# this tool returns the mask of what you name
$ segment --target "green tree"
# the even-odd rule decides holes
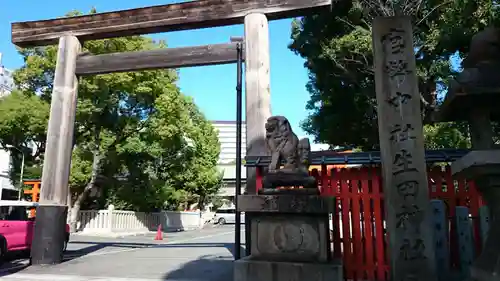
[[[216,167],[220,150],[220,146],[217,134],[211,124],[199,110],[190,98],[179,95],[165,95],[157,100],[157,110],[153,116],[149,127],[150,139],[164,147],[169,147],[170,149],[158,151],[157,158],[159,162],[156,167],[158,180],[162,183],[172,209],[185,209],[191,204],[196,203],[202,208],[208,197],[217,193],[222,180],[222,175],[218,172]]]
[[[71,222],[72,226],[76,226],[77,214],[86,198],[90,195],[96,196],[100,193],[98,182],[100,176],[111,177],[118,171],[108,167],[119,167],[111,163],[118,161],[123,145],[131,145],[130,139],[136,136],[146,125],[154,109],[154,101],[161,95],[172,89],[172,85],[176,80],[176,74],[172,71],[160,70],[152,71],[98,75],[80,78],[78,93],[78,103],[75,127],[75,143],[77,148],[73,154],[72,171],[70,184],[72,196]],[[20,50],[27,63],[14,74],[16,83],[27,97],[35,97],[37,93],[42,100],[48,103],[51,97],[57,47],[52,46],[42,48],[26,49]],[[163,48],[165,44],[156,44],[150,39],[143,37],[136,36],[132,37],[92,41],[87,41],[83,47],[85,51],[95,54]]]
[[[196,194],[199,207],[201,210],[208,203],[209,197],[217,194],[222,184],[223,174],[216,169],[220,151],[220,145],[217,132],[212,125],[199,110],[191,99],[187,99],[185,102],[188,109],[189,117],[189,127],[187,130],[187,137],[192,141],[192,155],[188,162],[188,166],[192,172],[189,181],[192,188],[189,190],[194,194]]]
[[[215,211],[224,205],[224,199],[222,197],[218,196],[213,196],[211,199],[212,206],[212,211]]]
[[[371,43],[371,23],[374,17],[393,14],[393,8],[385,1],[337,1],[333,3],[332,11],[300,19],[293,22],[292,29],[292,41],[289,48],[306,60],[305,66],[309,71],[310,80],[307,87],[312,97],[305,108],[311,113],[301,126],[318,141],[335,145],[360,147],[364,149],[371,149],[378,143],[377,118],[373,68],[373,59]],[[450,57],[458,52],[459,57],[464,57],[467,53],[472,35],[490,24],[498,24],[500,19],[498,12],[500,8],[489,0],[477,0],[447,1],[432,0],[428,1],[402,1],[408,4],[403,10],[412,16],[414,25],[414,42],[416,49],[417,70],[421,95],[425,102],[431,104],[435,102],[437,93],[445,92],[449,80],[457,73],[451,68]],[[411,3],[419,3],[412,7]]]
[[[172,69],[151,71],[107,74],[79,78],[78,101],[70,183],[71,191],[71,227],[75,229],[78,212],[82,206],[101,206],[112,203],[124,208],[149,211],[163,207],[170,198],[170,191],[174,190],[192,197],[204,197],[216,189],[218,177],[213,159],[218,157],[217,140],[213,140],[214,135],[203,116],[192,102],[183,96],[176,85],[177,75]],[[38,108],[36,102],[42,105],[34,116],[18,114],[3,120],[6,127],[13,122],[28,124],[23,119],[33,118],[33,128],[24,128],[19,132],[20,138],[12,139],[11,143],[21,143],[35,139],[40,145],[38,156],[43,157],[48,107],[50,103],[57,52],[56,46],[22,49],[18,52],[24,57],[25,64],[15,73],[14,78],[22,93],[12,97],[25,100],[23,113],[33,112],[32,108]],[[167,47],[163,41],[157,42],[142,36],[128,37],[84,42],[83,51],[95,54],[148,50]],[[185,137],[189,137],[195,141],[194,149],[186,149]],[[17,136],[6,131],[6,136],[0,136],[8,144],[8,136]],[[69,16],[81,14],[73,11]],[[0,105],[9,108],[15,105]]]
[[[0,146],[4,149],[10,151],[12,156],[12,168],[10,171],[10,177],[11,181],[14,185],[18,185],[23,154],[25,158],[25,165],[24,178],[35,178],[39,177],[41,169],[41,163],[40,158],[43,154],[45,148],[46,132],[49,113],[49,107],[47,103],[42,100],[37,96],[32,96],[26,97],[18,91],[14,91],[9,95],[5,96],[0,99]]]
[[[470,148],[470,140],[466,132],[463,132],[467,130],[460,130],[455,123],[439,123],[431,125],[424,125],[424,138],[425,148],[428,149],[433,150],[449,148],[454,148],[465,149]]]

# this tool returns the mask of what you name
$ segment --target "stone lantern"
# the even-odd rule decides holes
[[[471,267],[471,274],[473,279],[479,281],[489,281],[500,280],[500,153],[500,149],[495,148],[491,121],[500,121],[500,29],[490,27],[480,32],[473,37],[468,57],[462,63],[464,70],[450,85],[448,93],[442,105],[437,113],[437,118],[439,122],[456,121],[468,121],[473,151],[453,163],[451,167],[452,174],[474,180],[480,193],[489,206],[491,221],[483,251]]]

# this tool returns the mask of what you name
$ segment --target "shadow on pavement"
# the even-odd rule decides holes
[[[184,264],[177,270],[168,273],[162,278],[166,281],[171,280],[192,280],[215,281],[233,281],[233,265],[235,243],[184,243],[182,244],[160,245],[160,247],[183,247],[187,248],[194,247],[223,247],[230,251],[233,257],[232,259],[210,255],[201,256],[199,259],[188,262]],[[244,255],[245,251],[244,245],[240,245],[240,251],[241,255]]]
[[[27,262],[25,263],[19,260],[15,260],[17,261],[12,261],[4,263],[0,268],[0,279],[2,279],[2,277],[17,273],[18,272],[23,270],[29,266],[29,264]]]
[[[64,260],[70,260],[74,258],[81,257],[92,253],[107,247],[124,248],[134,249],[147,248],[203,248],[210,247],[208,248],[221,247],[226,248],[234,257],[234,253],[235,243],[175,243],[169,244],[147,243],[134,243],[112,242],[85,242],[75,241],[70,244],[92,244],[90,246],[76,250],[66,250],[65,256],[72,257]],[[244,244],[240,244],[240,252],[242,256],[245,252]]]
[[[29,252],[23,251],[18,251],[20,252],[7,253],[7,254],[4,258],[3,262],[0,266],[0,278],[7,275],[13,274],[22,270],[29,266],[29,262],[28,260],[29,256]]]
[[[135,243],[107,243],[85,242],[72,241],[70,244],[88,244],[88,246],[73,250],[69,250],[65,251],[63,258],[63,263],[91,254],[107,247],[132,248],[144,248],[155,244]],[[8,253],[4,259],[4,262],[0,266],[0,277],[10,275],[27,268],[30,264],[29,262],[30,254],[28,251],[17,251]]]
[[[106,247],[111,246],[104,243],[84,243],[87,244],[91,244],[90,246],[81,248],[76,250],[68,250],[64,253],[63,262],[64,262],[93,253]],[[71,242],[71,244],[76,244],[79,242]]]
[[[107,247],[120,248],[133,249],[137,249],[151,247],[157,245],[152,243],[133,243],[111,242],[89,242],[73,241],[69,244],[76,245],[85,245],[89,244],[89,246],[74,250],[67,250],[65,253],[64,262],[72,260],[72,259],[82,257],[91,254]]]
[[[200,259],[186,263],[176,270],[165,274],[163,280],[167,281],[174,280],[186,280],[193,281],[191,280],[216,281],[233,281],[233,260],[229,259],[221,259],[211,255],[200,256]]]
[[[80,249],[68,250],[65,253],[63,263],[88,255],[92,256],[92,253],[108,247],[127,249],[156,248],[225,248],[231,255],[224,251],[218,251],[219,255],[206,255],[200,256],[197,260],[193,260],[183,264],[177,269],[171,272],[165,273],[164,280],[182,280],[225,281],[232,281],[233,275],[233,269],[234,251],[235,243],[179,243],[167,244],[145,243],[97,242],[86,242],[74,241],[69,244],[82,246]],[[9,258],[0,268],[0,278],[20,271],[27,268],[30,264],[27,260],[30,254],[23,254],[23,259],[20,257]],[[245,250],[243,244],[240,248],[240,253],[244,256]]]
[[[235,243],[180,243],[178,244],[171,244],[155,245],[155,248],[199,248],[210,247],[208,248],[222,247],[226,248],[233,256],[234,259],[234,253]],[[240,253],[242,256],[245,252],[244,244],[240,244]]]

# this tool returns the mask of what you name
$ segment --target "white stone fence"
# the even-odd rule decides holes
[[[116,210],[112,205],[106,210],[83,210],[79,212],[79,219],[77,227],[77,232],[94,233],[138,233],[152,231],[156,231],[161,223],[163,231],[177,231],[197,229],[202,228],[205,222],[199,211],[189,212],[164,211],[160,212],[150,213]]]

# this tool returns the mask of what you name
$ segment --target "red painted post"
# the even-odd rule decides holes
[[[256,169],[256,192],[257,194],[259,190],[262,189],[262,185],[263,185],[262,181],[263,175],[262,176],[263,172],[262,174],[263,167],[259,166],[257,166]]]
[[[353,259],[352,257],[354,280],[364,280],[364,271],[363,246],[363,238],[361,232],[361,215],[362,217],[361,210],[360,201],[361,197],[360,188],[360,174],[358,168],[350,169],[351,175],[350,179],[351,201],[352,234],[352,249]]]
[[[375,275],[374,244],[373,244],[375,235],[374,237],[373,221],[374,221],[371,202],[372,196],[369,187],[369,176],[370,176],[368,168],[362,168],[360,171],[361,188],[362,206],[364,228],[363,228],[365,240],[364,239],[365,258],[366,264],[365,264],[367,276],[368,280],[375,280]]]
[[[340,183],[339,174],[336,168],[330,170],[330,181],[329,179],[330,184],[329,188],[330,192],[330,195],[337,197],[334,211],[333,222],[333,226],[334,230],[333,234],[333,238],[334,258],[341,258],[342,256],[341,242],[340,233],[340,221],[341,217],[340,210],[341,198],[339,192],[339,185]]]
[[[345,269],[345,275],[347,279],[353,279],[354,276],[353,271],[355,264],[353,266],[352,255],[352,249],[350,227],[351,229],[350,212],[351,207],[350,200],[351,202],[349,187],[350,172],[346,168],[341,169],[340,187],[341,209],[342,230],[343,252],[343,258]]]

